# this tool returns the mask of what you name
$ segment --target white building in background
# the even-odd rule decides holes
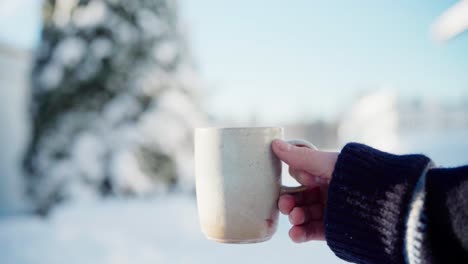
[[[19,210],[24,207],[21,168],[20,169],[23,151],[27,138],[28,127],[26,102],[28,97],[29,85],[29,79],[31,60],[31,52],[19,49],[0,43],[0,145],[0,215],[6,213]]]
[[[381,90],[364,95],[356,100],[341,117],[337,128],[338,143],[340,147],[349,142],[360,142],[388,152],[400,153],[412,150],[425,150],[428,145],[442,144],[442,140],[447,145],[450,141],[449,135],[468,134],[468,98],[462,98],[457,102],[442,102],[421,97],[410,99],[399,97],[396,93],[385,90]],[[468,137],[463,137],[463,142],[468,144]]]
[[[398,103],[399,117],[399,123],[400,131],[403,133],[419,130],[430,130],[432,131],[468,129],[468,98],[461,98],[458,102],[444,103],[434,100],[416,100],[402,101]]]
[[[346,110],[339,123],[337,132],[339,145],[342,146],[349,142],[358,142],[366,144],[388,152],[398,152],[401,148],[398,137],[399,119],[398,102],[397,95],[391,91],[381,90],[362,97],[357,100],[350,109]]]

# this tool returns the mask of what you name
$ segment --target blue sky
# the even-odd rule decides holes
[[[262,1],[246,1],[185,0],[181,2],[185,17],[191,29],[191,38],[201,71],[212,90],[210,106],[215,115],[244,118],[253,113],[268,121],[286,122],[290,120],[333,117],[346,110],[347,106],[363,91],[385,88],[392,89],[404,96],[428,97],[439,100],[453,100],[462,95],[468,95],[468,38],[466,34],[444,45],[437,44],[430,36],[430,26],[441,13],[456,1]]]
[[[260,0],[252,1],[180,0],[179,4],[190,33],[190,39],[200,72],[207,85],[206,103],[208,111],[220,118],[228,117],[247,121],[253,115],[273,124],[303,119],[332,118],[344,111],[359,94],[374,89],[391,89],[406,97],[421,97],[439,100],[455,100],[461,96],[468,96],[468,33],[442,45],[437,43],[430,36],[430,26],[440,14],[457,1],[402,1],[294,1]],[[23,47],[34,47],[38,41],[39,21],[39,0],[3,0],[0,6],[0,40]]]

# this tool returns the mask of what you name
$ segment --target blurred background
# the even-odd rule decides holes
[[[279,263],[309,260],[315,263],[341,263],[322,241],[294,245],[287,236],[288,221],[282,216],[277,234],[270,242],[252,245],[224,245],[206,240],[199,231],[195,200],[193,165],[193,128],[200,126],[284,126],[288,138],[305,138],[323,149],[338,150],[347,142],[356,141],[393,153],[425,153],[440,166],[454,166],[468,163],[468,34],[460,34],[468,24],[468,1],[295,1],[133,0],[1,0],[0,8],[0,263]],[[285,178],[286,183],[295,184],[290,178]]]

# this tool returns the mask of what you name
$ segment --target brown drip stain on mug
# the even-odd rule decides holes
[[[271,219],[267,219],[264,221],[266,221],[268,228],[272,228],[274,223],[275,222]]]

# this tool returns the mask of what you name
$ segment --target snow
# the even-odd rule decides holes
[[[82,65],[80,65],[80,70],[76,75],[79,81],[84,81],[88,80],[98,73],[102,66],[102,62],[96,57],[90,56],[86,56]]]
[[[158,107],[143,114],[139,128],[142,132],[142,136],[149,141],[155,142],[164,153],[171,153],[181,146],[181,144],[187,136],[187,129],[184,129],[185,124],[171,112],[163,110]]]
[[[76,37],[68,37],[63,40],[59,42],[58,46],[55,51],[54,57],[56,61],[60,61],[63,65],[68,67],[72,67],[76,66],[78,62],[82,59],[85,53],[86,49],[86,45],[82,38]]]
[[[54,10],[53,19],[54,23],[58,26],[60,27],[64,27],[68,24],[70,20],[70,16],[72,8],[76,5],[77,1],[78,0],[59,0],[56,5],[56,9]]]
[[[86,27],[90,28],[95,27],[100,24],[104,22],[107,16],[107,8],[106,4],[102,1],[98,0],[93,0],[88,5],[80,7],[74,10],[72,19],[75,25],[79,27]]]
[[[125,45],[134,43],[135,41],[139,39],[139,35],[138,34],[132,26],[128,23],[127,22],[120,19],[115,19],[119,22],[115,22],[117,23],[115,32],[118,38],[118,42],[119,42]]]
[[[150,37],[158,37],[162,35],[163,33],[168,31],[168,27],[166,23],[165,23],[159,18],[149,11],[145,9],[142,9],[138,11],[137,15],[137,19],[138,23],[145,33],[145,36]]]
[[[104,142],[102,142],[98,136],[86,131],[79,134],[71,151],[72,153],[72,158],[77,167],[81,169],[81,174],[89,181],[98,183],[102,181],[105,173],[103,173],[101,164],[104,162],[105,148]]]
[[[246,245],[221,244],[205,239],[199,229],[195,199],[189,196],[170,196],[144,200],[108,200],[64,205],[60,207],[46,220],[38,217],[22,216],[0,219],[0,264],[21,263],[25,264],[84,263],[137,263],[141,264],[150,263],[201,263],[205,264],[216,263],[302,263],[306,261],[312,263],[341,263],[326,246],[324,242],[314,242],[303,244],[295,244],[289,240],[287,233],[289,227],[286,216],[281,217],[278,231],[271,240],[263,243]]]
[[[99,37],[91,41],[90,48],[96,58],[101,59],[109,56],[112,52],[112,44],[110,40],[106,38],[102,37]]]
[[[197,71],[193,70],[193,66],[188,63],[182,63],[177,70],[176,74],[177,78],[178,81],[183,88],[192,91],[192,92],[195,96],[199,97],[203,89],[206,88],[206,84],[202,82]]]
[[[154,191],[155,187],[161,186],[152,181],[146,174],[142,172],[137,158],[132,151],[128,149],[124,149],[112,154],[113,155],[109,166],[111,175],[113,175],[113,180],[114,188],[116,188],[117,193],[123,193],[134,192],[137,194],[141,194],[148,193]]]
[[[63,77],[63,69],[60,64],[54,61],[50,61],[44,68],[40,74],[39,79],[40,84],[41,82],[41,86],[48,90],[57,87],[57,86],[62,79]]]
[[[159,106],[162,110],[170,112],[182,119],[190,126],[193,127],[201,121],[201,116],[198,111],[198,106],[191,97],[191,96],[179,90],[171,90],[164,93],[159,100]]]
[[[139,78],[135,79],[132,85],[137,91],[146,96],[152,96],[156,95],[166,86],[166,82],[170,79],[169,74],[161,69],[157,68],[151,71],[147,71],[140,73]]]
[[[107,122],[109,126],[115,127],[123,120],[127,120],[133,117],[138,115],[138,113],[142,110],[140,105],[136,98],[126,93],[121,94],[104,106],[103,117],[106,122]]]
[[[167,40],[154,47],[154,51],[153,51],[155,59],[163,65],[170,65],[175,59],[179,51],[179,48],[176,42],[172,42]]]

